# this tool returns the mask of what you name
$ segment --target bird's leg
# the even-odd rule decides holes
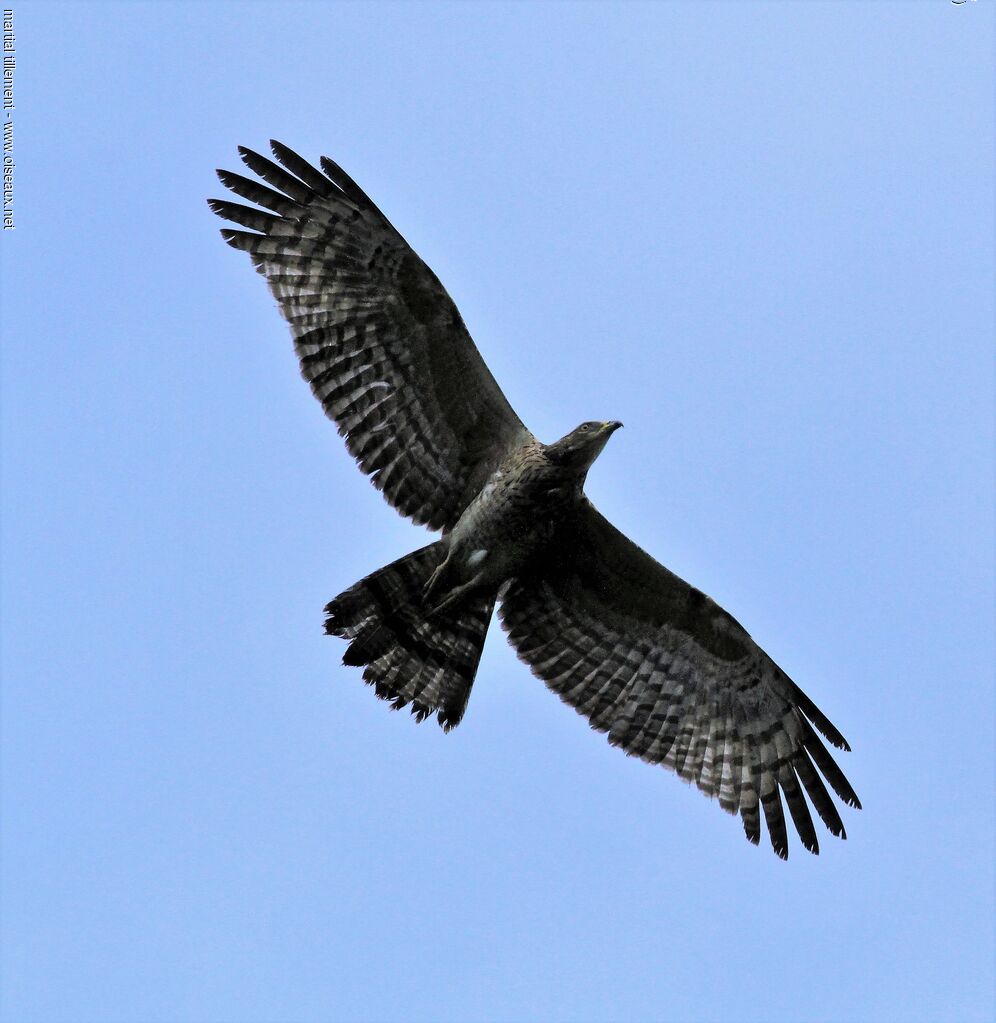
[[[484,580],[484,573],[480,572],[467,582],[460,585],[450,592],[442,602],[428,612],[426,617],[431,617],[445,610],[451,606],[467,593],[479,585]]]
[[[447,567],[449,562],[449,555],[448,555],[432,572],[423,589],[422,597],[424,602],[428,601],[436,590]]]

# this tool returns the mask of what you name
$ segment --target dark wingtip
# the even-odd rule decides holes
[[[759,830],[757,831],[750,830],[745,823],[744,828],[745,836],[750,843],[756,846],[760,845],[760,834]]]
[[[846,752],[852,752],[852,748],[844,737],[830,722],[825,720],[821,722],[817,720],[810,719],[813,723],[820,734],[836,749]]]
[[[413,700],[411,706],[411,714],[415,717],[416,723],[421,723],[433,713],[434,708],[417,700]]]
[[[464,711],[464,706],[457,706],[455,707],[444,707],[439,710],[437,716],[438,723],[445,734],[461,723]]]
[[[343,665],[354,667],[364,666],[366,663],[362,648],[355,642],[349,645],[343,655],[342,660]]]
[[[324,630],[325,634],[337,637],[343,636],[340,618],[340,610],[335,600],[328,603],[323,610],[326,617],[324,623]]]

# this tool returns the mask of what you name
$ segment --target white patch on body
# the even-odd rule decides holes
[[[471,552],[467,559],[468,566],[472,568],[477,566],[486,558],[489,553],[487,549],[478,549]]]

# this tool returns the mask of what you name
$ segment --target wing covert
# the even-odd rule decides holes
[[[805,848],[818,853],[818,841],[804,792],[831,833],[846,838],[841,819],[823,779],[846,804],[860,808],[856,794],[814,730],[814,724],[834,746],[849,749],[840,732],[754,642],[742,626],[711,599],[667,570],[610,524],[585,500],[576,521],[567,526],[555,551],[530,574],[513,580],[503,596],[500,617],[518,654],[546,684],[628,754],[667,767],[717,801],[727,813],[740,813],[748,840],[759,843],[762,812],[774,851],[784,859],[789,848],[782,797]]]
[[[367,196],[334,162],[322,157],[321,172],[281,143],[270,143],[279,164],[240,146],[241,159],[265,183],[220,169],[219,178],[233,193],[263,209],[223,200],[208,200],[213,212],[246,230],[222,230],[223,237],[231,246],[246,251],[267,282],[291,328],[302,373],[362,469],[400,513],[434,529],[448,529],[508,452],[532,437],[512,409],[477,350],[455,306],[443,286]]]

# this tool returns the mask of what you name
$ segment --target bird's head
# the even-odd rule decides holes
[[[624,424],[618,421],[590,421],[581,424],[565,436],[546,448],[547,457],[556,464],[580,471],[587,471],[604,448],[610,436]]]

